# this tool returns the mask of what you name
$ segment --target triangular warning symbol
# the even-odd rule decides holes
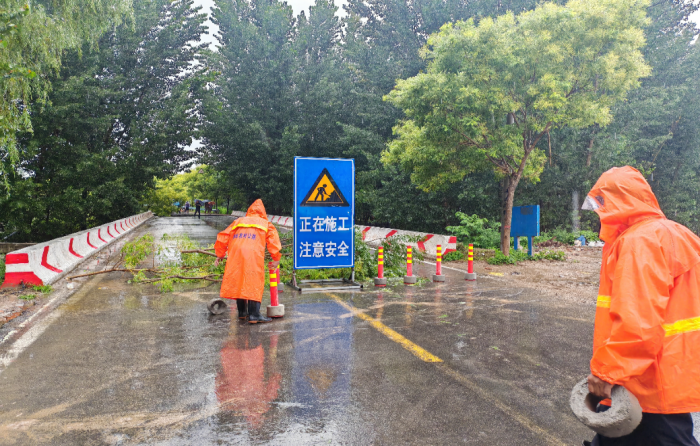
[[[325,167],[299,206],[343,207],[349,206],[349,204],[326,168]]]

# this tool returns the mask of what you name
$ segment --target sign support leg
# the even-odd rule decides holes
[[[296,272],[297,271],[293,270],[292,277],[292,281],[291,285],[293,289],[297,291],[301,291],[301,288],[298,286],[297,281]]]

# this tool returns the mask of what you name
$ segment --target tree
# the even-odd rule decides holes
[[[99,41],[99,50],[90,50],[86,43],[82,56],[77,50],[67,54],[59,77],[54,80],[48,104],[33,112],[34,131],[20,134],[18,140],[21,151],[19,169],[10,170],[10,188],[8,196],[0,198],[0,221],[7,222],[7,231],[19,230],[12,240],[43,241],[136,213],[143,209],[141,199],[155,184],[155,179],[174,175],[191,156],[186,149],[195,133],[197,118],[193,113],[193,90],[200,74],[190,68],[202,46],[197,42],[204,31],[205,16],[187,0],[140,0],[135,3],[135,23],[122,25]]]
[[[612,121],[611,107],[626,96],[650,70],[640,51],[645,42],[642,28],[647,24],[644,0],[572,0],[563,7],[549,2],[518,15],[508,13],[495,19],[485,18],[477,24],[472,20],[443,25],[439,33],[431,35],[423,54],[428,61],[426,72],[398,82],[386,99],[403,110],[407,118],[394,128],[397,138],[391,142],[383,158],[386,163],[399,163],[412,174],[412,179],[426,190],[436,189],[460,180],[469,173],[489,167],[501,178],[502,202],[501,251],[507,255],[510,247],[510,228],[515,191],[522,177],[537,182],[547,156],[537,146],[553,129],[565,127],[584,128],[596,124],[603,127]]]
[[[86,41],[89,49],[94,49],[99,38],[107,31],[118,25],[132,13],[132,0],[43,0],[28,2],[24,0],[4,0],[0,5],[0,89],[4,92],[0,99],[0,160],[15,164],[19,159],[15,135],[21,131],[32,131],[30,113],[34,102],[44,103],[51,88],[51,79],[60,69],[65,50],[78,50]],[[6,173],[0,163],[0,175]],[[2,176],[6,183],[8,176]]]

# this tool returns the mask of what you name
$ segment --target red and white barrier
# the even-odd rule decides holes
[[[404,235],[409,236],[420,237],[420,241],[407,244],[418,250],[428,257],[437,258],[437,245],[443,246],[443,255],[456,250],[457,246],[457,236],[452,236],[426,233],[360,225],[356,225],[362,232],[362,237],[364,241],[373,246],[377,247],[385,242],[385,240],[393,236],[400,236]],[[268,215],[268,220],[283,227],[293,229],[293,217]],[[241,211],[233,211],[231,215],[237,217],[241,217],[245,216],[245,212]]]
[[[5,257],[6,268],[5,277],[2,287],[16,286],[22,284],[41,285],[53,283],[70,272],[83,261],[117,239],[128,233],[153,216],[151,211],[130,217],[66,236],[9,253]]]

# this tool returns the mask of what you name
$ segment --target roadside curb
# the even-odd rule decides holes
[[[403,235],[420,237],[420,241],[406,244],[417,249],[429,258],[436,258],[437,254],[437,246],[441,245],[443,255],[456,250],[457,246],[457,236],[452,236],[426,233],[360,225],[354,225],[362,231],[362,240],[372,246],[377,247],[383,244],[383,241],[393,236],[399,236]],[[268,220],[273,223],[286,228],[293,229],[294,217],[272,215],[268,215]],[[233,211],[230,216],[241,217],[245,216],[245,212],[241,211]]]
[[[5,278],[2,287],[17,286],[21,284],[36,285],[52,284],[72,271],[84,261],[93,255],[153,217],[153,213],[149,211],[144,213],[111,222],[107,224],[34,245],[20,250],[8,253],[5,258],[6,266]]]

